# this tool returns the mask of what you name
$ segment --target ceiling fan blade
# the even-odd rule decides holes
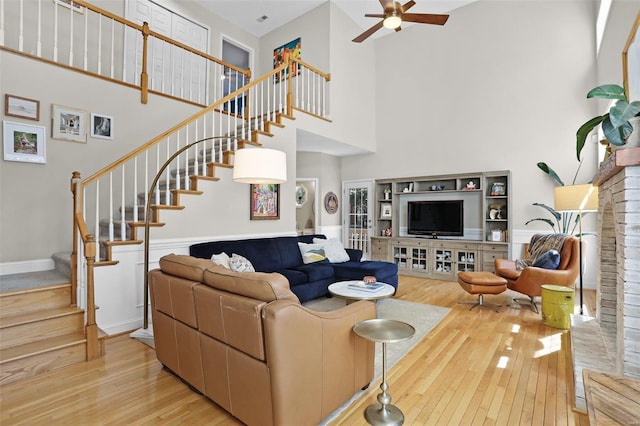
[[[369,37],[378,30],[382,28],[383,26],[383,22],[381,21],[375,25],[371,27],[363,33],[358,36],[351,41],[355,42],[360,43]]]
[[[366,17],[381,18],[381,19],[385,17],[385,15],[383,14],[365,14],[364,16]]]
[[[394,0],[379,0],[380,3],[383,8],[383,10],[386,6],[386,5],[390,3],[391,3],[392,5]]]
[[[415,1],[411,0],[403,5],[402,6],[402,11],[405,12],[410,8],[414,6],[416,4]]]
[[[402,27],[401,29],[401,26],[397,26],[399,27],[395,28],[395,32],[397,32],[401,31]]]
[[[402,14],[402,20],[407,22],[411,22],[428,24],[443,25],[448,21],[449,15],[425,14]]]

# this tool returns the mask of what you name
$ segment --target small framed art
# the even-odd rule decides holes
[[[54,104],[52,107],[52,138],[77,142],[86,143],[86,121],[87,113],[84,111]]]
[[[330,214],[334,214],[337,212],[339,204],[337,195],[333,192],[329,192],[325,195],[324,200],[324,206],[326,211]]]
[[[104,115],[95,113],[91,113],[91,137],[106,139],[113,139],[113,118],[109,116]]]
[[[46,163],[46,153],[45,155],[46,144],[45,127],[41,126],[36,126],[4,121],[3,124],[3,149],[5,161],[12,161],[32,163]]]
[[[381,205],[380,218],[383,219],[388,219],[392,218],[392,205],[388,203],[382,203]]]
[[[280,184],[250,184],[250,201],[251,205],[250,214],[250,220],[279,219],[279,207],[280,202],[279,197]]]
[[[39,120],[40,104],[39,100],[30,99],[8,94],[5,94],[5,115],[15,117],[38,121]]]

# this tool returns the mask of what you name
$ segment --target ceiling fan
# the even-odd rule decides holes
[[[437,14],[411,13],[404,13],[417,3],[412,0],[402,5],[398,2],[393,0],[379,0],[384,10],[384,14],[365,14],[365,17],[383,18],[382,20],[351,41],[356,42],[362,42],[378,30],[383,27],[400,31],[402,22],[410,22],[439,25],[444,25],[448,19],[449,15]]]

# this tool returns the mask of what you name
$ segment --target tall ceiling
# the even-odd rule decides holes
[[[260,37],[278,28],[326,2],[331,1],[347,14],[355,22],[364,30],[377,23],[378,19],[364,17],[365,13],[381,13],[382,8],[379,0],[191,0],[229,21],[239,26],[255,36]],[[411,13],[428,13],[445,14],[457,8],[477,0],[416,0],[416,5],[411,8]],[[373,38],[391,34],[392,30],[382,30],[375,33]],[[416,24],[408,23],[402,26],[407,27]],[[403,4],[409,0],[399,0]],[[264,15],[268,19],[261,20]]]

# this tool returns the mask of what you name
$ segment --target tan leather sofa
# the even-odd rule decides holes
[[[149,283],[155,344],[158,359],[166,367],[241,421],[249,425],[315,425],[373,380],[374,344],[355,335],[352,331],[353,324],[376,317],[375,303],[361,301],[332,312],[318,312],[303,307],[289,288],[289,283],[282,275],[275,273],[238,273],[214,264],[209,260],[180,255],[167,255],[160,259],[160,268],[150,272]]]

